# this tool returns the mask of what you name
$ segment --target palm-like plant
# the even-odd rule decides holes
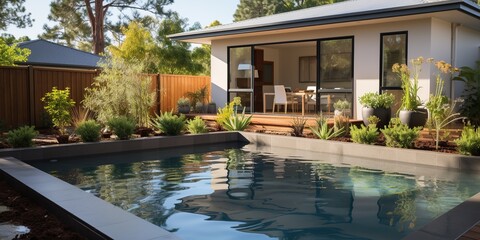
[[[316,135],[319,139],[328,140],[332,138],[340,136],[344,131],[343,127],[340,128],[335,130],[333,127],[331,128],[328,127],[327,118],[320,116],[320,117],[316,119],[316,125],[315,127],[311,127],[310,129],[314,135]]]
[[[236,112],[235,110],[231,116],[227,119],[224,120],[222,126],[228,131],[242,131],[247,128],[251,121],[252,116],[245,116],[245,107],[244,107],[242,112],[239,116]]]

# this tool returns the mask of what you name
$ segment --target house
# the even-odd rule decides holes
[[[19,43],[17,47],[30,49],[31,53],[26,62],[16,63],[19,65],[27,65],[40,66],[57,67],[80,68],[86,68],[93,69],[98,68],[97,63],[101,60],[101,56],[65,46],[41,39],[40,39]]]
[[[380,0],[352,0],[343,2],[258,18],[210,28],[170,35],[170,39],[202,44],[211,44],[211,60],[212,98],[219,106],[239,95],[249,112],[263,112],[265,85],[281,85],[300,90],[314,85],[317,90],[316,105],[317,111],[328,111],[321,101],[322,97],[327,96],[333,100],[346,99],[352,102],[354,114],[358,119],[362,116],[357,98],[367,92],[382,92],[389,91],[401,97],[400,83],[390,68],[395,62],[406,63],[411,59],[420,56],[444,60],[455,66],[474,66],[475,61],[479,59],[480,35],[480,7],[469,0],[406,0],[402,1]],[[425,67],[420,76],[420,98],[425,101],[435,89],[434,68]],[[455,98],[460,96],[462,91],[462,83],[448,81],[445,88],[449,96]]]

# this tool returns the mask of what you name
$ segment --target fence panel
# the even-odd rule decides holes
[[[43,109],[44,105],[41,98],[54,87],[61,89],[70,88],[71,97],[75,102],[78,107],[81,103],[85,92],[85,88],[90,87],[93,82],[95,77],[99,74],[98,70],[73,69],[48,67],[26,66],[17,66],[15,67],[0,67],[0,120],[8,127],[16,127],[28,124],[40,127],[45,126],[47,116]],[[210,99],[210,77],[203,76],[167,75],[147,74],[152,80],[151,87],[156,93],[156,103],[151,111],[154,112],[176,110],[176,103],[179,98],[185,96],[187,92],[193,92],[207,85],[209,94],[207,99]]]
[[[40,100],[46,93],[51,91],[54,86],[60,89],[70,88],[71,98],[76,102],[76,106],[80,106],[81,102],[83,99],[85,88],[90,87],[99,71],[93,70],[74,69],[39,67],[33,67],[34,83],[34,107],[33,105],[34,113],[34,119],[33,123],[37,126],[45,126],[45,120],[44,103]]]
[[[197,76],[177,75],[173,75],[161,74],[160,83],[160,102],[162,111],[167,111],[176,110],[176,104],[178,99],[185,96],[187,92],[192,92],[197,90],[207,85],[208,91],[208,95],[207,99],[210,100],[211,87],[210,80],[210,76]]]
[[[29,71],[28,67],[0,67],[0,121],[8,128],[16,127],[30,123],[29,104],[30,99],[29,94]]]

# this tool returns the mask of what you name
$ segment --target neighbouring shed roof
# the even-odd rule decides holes
[[[98,61],[102,59],[102,57],[98,55],[65,46],[45,40],[41,39],[34,40],[20,43],[17,47],[30,49],[31,53],[28,58],[27,62],[18,63],[24,65],[30,65],[53,66],[66,67],[89,68],[98,68],[97,65]]]
[[[176,40],[190,40],[230,35],[296,28],[320,25],[339,23],[395,17],[449,11],[455,10],[463,12],[480,20],[480,10],[479,6],[469,0],[403,0],[399,1],[391,0],[351,0],[342,2],[331,4],[278,14],[237,22],[199,30],[192,31],[169,35],[170,38]]]

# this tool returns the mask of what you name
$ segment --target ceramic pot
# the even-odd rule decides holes
[[[377,129],[382,129],[386,126],[387,126],[390,121],[391,117],[391,109],[389,108],[368,108],[364,107],[362,110],[362,118],[365,125],[367,126],[369,125],[368,118],[371,116],[375,116],[379,118],[380,120],[377,124]]]
[[[401,122],[409,126],[409,128],[419,127],[423,127],[426,123],[428,117],[428,113],[426,109],[417,109],[413,111],[411,110],[401,110],[399,113],[399,117]]]

